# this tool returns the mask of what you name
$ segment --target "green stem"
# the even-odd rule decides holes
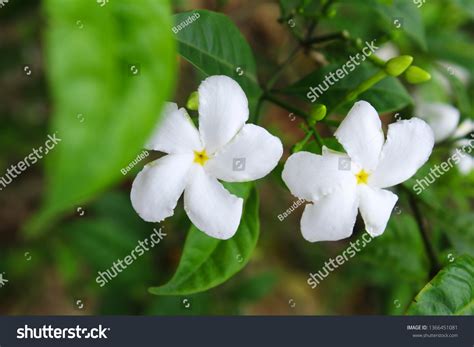
[[[278,80],[285,69],[286,65],[287,67],[294,57],[299,51],[302,47],[299,45],[297,45],[290,54],[284,62],[278,68],[272,75],[273,76],[267,83],[264,88],[266,92],[273,87],[273,86]]]
[[[441,267],[437,256],[434,248],[431,243],[427,230],[426,231],[424,220],[416,200],[413,194],[409,194],[409,200],[410,206],[414,214],[423,242],[425,246],[426,251],[431,264],[430,274],[430,278],[432,278],[440,271]]]
[[[259,124],[260,118],[260,114],[263,103],[263,93],[259,98],[257,102],[254,119],[254,124]]]
[[[313,44],[321,43],[326,42],[332,40],[343,39],[347,39],[348,35],[346,31],[342,31],[340,32],[332,33],[316,37],[303,41],[302,44],[306,46],[309,46]]]
[[[309,115],[306,113],[300,110],[273,96],[269,94],[265,94],[262,99],[265,99],[293,113],[299,117],[304,119],[308,119]]]
[[[264,94],[263,98],[291,112],[301,118],[305,120],[308,125],[309,114],[306,113],[298,109],[293,107],[287,103],[269,94]],[[317,130],[313,126],[308,132],[305,138],[301,141],[299,143],[305,144],[312,135],[315,139],[318,144],[319,144],[321,148],[325,144],[323,138],[319,134]]]
[[[367,56],[367,59],[373,63],[377,66],[383,69],[384,68],[386,63],[385,61],[374,54],[371,54]],[[355,40],[351,40],[356,48],[359,50],[362,50],[364,46],[363,45],[361,40],[359,39],[353,39]]]
[[[380,70],[366,80],[362,82],[354,89],[346,94],[344,98],[331,110],[331,113],[335,111],[344,104],[351,101],[355,100],[359,95],[366,91],[379,82],[389,75],[384,70]],[[330,113],[328,111],[328,116]]]
[[[313,135],[313,133],[310,129],[310,131],[308,131],[303,139],[295,144],[292,150],[293,153],[296,152],[300,151]]]
[[[322,147],[325,146],[325,143],[322,137],[320,136],[315,127],[314,126],[311,130],[313,134],[316,141],[322,150]]]
[[[384,68],[386,63],[385,61],[374,54],[372,54],[370,55],[366,58],[377,66],[383,69]]]

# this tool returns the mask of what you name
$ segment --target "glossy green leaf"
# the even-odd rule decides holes
[[[395,78],[391,77],[387,77],[359,96],[357,100],[365,100],[372,104],[379,113],[388,112],[400,109],[412,103],[412,99],[403,85]],[[327,83],[329,87],[315,102],[327,105],[328,109],[334,111],[334,107],[344,98],[347,93],[355,88],[360,83],[376,73],[379,70],[368,63],[362,63],[351,72],[346,66],[346,69],[349,73],[343,78],[339,80],[331,86]],[[327,86],[324,84],[325,78],[331,74],[335,74],[336,70],[341,69],[344,63],[339,64],[332,64],[311,73],[296,83],[285,90],[285,92],[299,96],[309,102],[311,102],[307,95],[311,87],[316,87],[322,84],[323,88]],[[340,111],[347,110],[352,106],[353,101],[338,109]]]
[[[162,286],[148,289],[152,294],[161,295],[185,295],[200,292],[214,287],[226,281],[242,269],[249,260],[258,240],[259,234],[258,199],[256,190],[251,183],[226,185],[231,192],[245,199],[243,214],[240,225],[235,235],[230,240],[220,240],[209,237],[194,226],[190,229],[178,267],[170,281]]]
[[[474,258],[468,255],[464,255],[454,260],[454,262],[443,269],[425,286],[415,298],[407,312],[410,315],[474,315]]]
[[[112,1],[103,6],[94,1],[75,1],[47,0],[45,4],[48,23],[46,34],[46,59],[54,109],[50,132],[62,140],[47,157],[47,181],[46,200],[41,214],[27,229],[31,232],[42,228],[46,222],[60,213],[88,200],[107,187],[123,178],[120,169],[126,166],[136,157],[157,122],[163,102],[172,90],[175,73],[175,50],[171,29],[171,16],[168,0],[143,0],[136,2],[124,2]]]
[[[174,15],[176,38],[179,44],[178,49],[180,54],[187,60],[206,75],[226,75],[237,81],[246,93],[250,104],[251,116],[261,91],[258,84],[255,60],[250,47],[245,39],[235,25],[227,16],[217,13],[204,10],[191,11]]]

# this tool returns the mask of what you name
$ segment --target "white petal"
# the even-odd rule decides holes
[[[229,182],[241,182],[255,180],[265,176],[274,169],[282,155],[283,151],[283,147],[281,141],[263,128],[252,124],[246,124],[231,142],[215,155],[205,166],[207,172],[221,180]]]
[[[192,174],[186,187],[184,197],[184,204],[186,212],[191,221],[196,227],[210,236],[219,239],[230,239],[235,233],[240,223],[243,205],[243,199],[235,196],[230,193],[215,179],[206,174],[203,168],[199,165],[195,165],[192,170]]]
[[[469,70],[464,67],[449,61],[439,61],[439,63],[458,79],[462,82],[463,85],[467,86],[467,83],[468,85],[470,79],[470,75]]]
[[[229,77],[225,76],[211,76],[204,80],[198,88],[199,100],[199,128],[202,141],[208,153],[212,154],[225,145],[235,136],[248,119],[249,113],[247,97],[238,83]]]
[[[359,185],[358,187],[359,201],[360,199],[359,208],[362,217],[365,223],[366,231],[373,237],[381,235],[384,231],[389,220],[392,211],[398,199],[398,196],[389,191],[364,185]]]
[[[417,105],[415,112],[416,116],[426,121],[430,125],[433,130],[436,142],[440,142],[451,136],[455,131],[460,119],[460,113],[458,109],[448,104],[440,103],[422,103]]]
[[[191,153],[195,150],[201,150],[202,148],[198,132],[192,121],[184,108],[178,109],[176,104],[172,103],[166,103],[163,113],[162,118],[145,147],[146,149],[159,151],[167,153]]]
[[[301,229],[303,237],[310,242],[325,241],[334,241],[346,238],[352,234],[357,214],[358,201],[356,191],[356,186],[350,184],[334,191],[313,204],[308,204],[305,208],[301,221]]]
[[[359,164],[366,170],[372,171],[376,167],[384,141],[384,135],[382,129],[381,122],[376,110],[366,101],[358,101],[354,105],[335,133],[335,136],[342,145],[352,160]]]
[[[348,155],[345,153],[334,150],[323,145],[322,148],[322,155],[324,156],[333,155],[345,157],[350,159]]]
[[[400,54],[399,50],[397,46],[391,42],[388,42],[384,44],[376,51],[376,55],[382,59],[387,61],[388,60],[395,57],[399,56]]]
[[[173,211],[187,183],[187,179],[194,157],[190,154],[172,154],[159,159],[146,165],[133,182],[131,193],[131,201],[134,208],[141,218],[150,222],[158,222],[168,217],[173,215]]]
[[[474,147],[474,134],[470,134],[473,139],[470,140],[466,139],[456,141],[456,145],[457,149],[451,151],[451,156],[454,160],[460,173],[464,175],[468,175],[474,168],[474,157],[470,153]]]
[[[457,166],[459,170],[463,175],[467,175],[471,173],[470,172],[474,170],[474,159],[472,156],[468,155],[467,155],[463,157],[460,157],[459,162],[457,165]]]
[[[463,137],[473,132],[474,132],[474,121],[470,119],[466,119],[458,127],[453,135],[454,138]]]
[[[315,201],[345,184],[356,184],[356,179],[354,175],[351,171],[351,163],[350,158],[334,154],[333,152],[326,153],[322,156],[307,152],[297,152],[289,157],[285,164],[282,174],[283,181],[284,181],[293,195],[300,198],[310,201]]]
[[[416,118],[400,121],[390,124],[387,136],[387,140],[382,150],[380,162],[375,171],[369,178],[369,184],[375,187],[384,188],[393,186],[403,182],[412,177],[421,166],[428,160],[433,148],[434,142],[434,135],[432,130],[427,123],[420,119]]]

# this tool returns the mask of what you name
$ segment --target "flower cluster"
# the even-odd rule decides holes
[[[244,200],[229,193],[219,181],[242,182],[256,180],[268,174],[277,164],[283,153],[281,141],[261,127],[251,124],[245,124],[249,117],[248,102],[244,92],[234,80],[225,76],[212,76],[203,81],[198,90],[199,129],[197,129],[185,110],[174,104],[167,104],[161,122],[145,148],[167,153],[167,155],[145,166],[133,183],[131,194],[132,205],[145,221],[158,222],[172,215],[180,196],[184,193],[184,204],[186,213],[195,226],[210,236],[220,239],[228,239],[234,235],[240,223]],[[335,136],[348,154],[334,151],[324,147],[321,155],[305,152],[295,153],[288,158],[283,171],[283,179],[293,195],[312,204],[306,205],[301,221],[302,235],[309,241],[339,240],[351,236],[359,209],[368,233],[375,237],[383,233],[398,197],[386,188],[399,184],[410,178],[429,159],[434,143],[433,130],[419,117],[390,124],[386,141],[380,119],[375,109],[368,102],[360,101],[355,104],[337,130]],[[240,161],[237,169],[234,163]]]

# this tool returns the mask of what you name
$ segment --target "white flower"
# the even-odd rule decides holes
[[[312,202],[306,206],[301,221],[301,230],[304,238],[311,242],[330,240],[338,240],[349,237],[352,233],[359,209],[368,233],[373,237],[381,235],[384,231],[398,197],[390,191],[383,189],[399,184],[410,178],[429,159],[434,143],[434,136],[430,127],[422,120],[415,118],[399,121],[390,125],[385,142],[380,119],[375,109],[368,102],[360,101],[355,104],[337,130],[335,136],[345,149],[348,155],[323,148],[322,156],[306,152],[299,152],[292,155],[285,164],[282,176],[293,195]]]
[[[431,127],[435,136],[435,142],[441,142],[452,136],[455,132],[460,119],[460,114],[459,110],[451,105],[439,102],[434,102],[430,103],[426,102],[417,102],[416,107],[414,112],[416,117],[418,117],[426,121]]]
[[[454,139],[466,136],[474,131],[474,122],[468,118],[459,125],[460,115],[460,111],[452,105],[436,102],[433,103],[417,103],[415,111],[415,115],[423,119],[429,124],[433,131],[435,136],[435,142],[441,142],[449,138]],[[460,157],[458,162],[456,164],[460,172],[465,175],[469,174],[474,168],[474,158],[468,154]],[[455,146],[457,147],[470,146],[470,140],[462,140],[456,141]],[[453,149],[452,154],[457,153]]]
[[[397,46],[391,42],[388,42],[384,44],[377,50],[376,55],[380,58],[386,61],[390,60],[392,58],[396,57],[400,55],[400,52]]]
[[[466,119],[459,125],[453,135],[453,138],[456,138],[463,137],[470,134],[474,132],[474,121],[470,119]]]
[[[133,182],[131,197],[133,207],[144,220],[151,222],[158,222],[172,215],[178,201],[184,190],[184,205],[186,213],[195,226],[210,236],[220,239],[228,239],[234,235],[240,223],[242,213],[243,199],[230,194],[218,180],[230,182],[244,182],[258,179],[268,174],[277,164],[283,152],[281,141],[261,127],[251,124],[245,124],[249,117],[248,101],[244,92],[237,82],[226,76],[212,76],[203,81],[199,87],[199,131],[194,125],[184,108],[178,109],[176,104],[167,104],[161,122],[145,148],[169,154],[145,166]]]
[[[468,85],[470,78],[470,74],[468,70],[462,66],[456,64],[448,61],[438,61],[439,64],[447,70],[449,74],[454,75],[464,86]],[[435,77],[440,83],[445,90],[451,94],[453,93],[453,88],[452,90],[451,84],[448,78],[443,74],[436,71]]]
[[[467,175],[471,173],[474,169],[474,157],[468,153],[466,155],[460,156],[460,160],[457,164],[458,169],[463,175]],[[471,134],[471,138],[474,137],[472,134],[474,134],[474,123],[471,119],[467,119],[461,123],[454,133],[452,138],[457,138],[467,136],[465,135]],[[456,142],[456,147],[460,148],[461,147],[472,147],[471,142],[474,140],[463,139]],[[453,154],[457,151],[453,150],[452,152]]]

